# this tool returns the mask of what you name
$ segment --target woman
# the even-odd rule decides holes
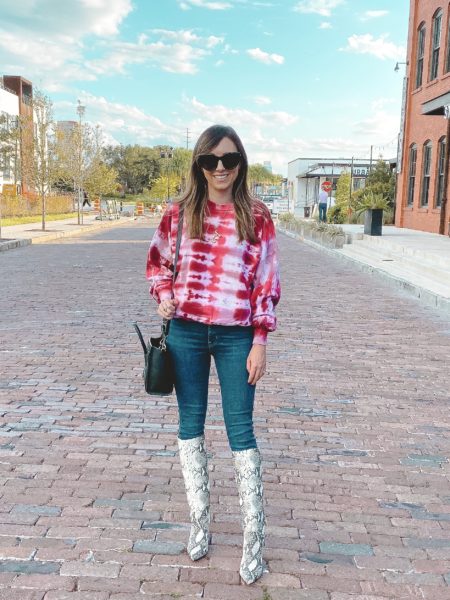
[[[240,575],[247,584],[253,583],[263,573],[264,518],[261,473],[261,460],[253,430],[253,409],[255,385],[265,372],[267,333],[276,327],[275,308],[280,296],[280,290],[274,226],[267,208],[249,194],[247,183],[248,162],[241,140],[231,127],[214,125],[202,133],[194,149],[187,189],[180,201],[167,209],[150,245],[147,270],[151,293],[159,304],[158,314],[171,322],[167,345],[173,358],[176,376],[175,386],[180,419],[178,439],[180,459],[190,512],[192,525],[187,549],[192,561],[204,557],[208,550],[210,513],[208,472],[204,436],[211,355],[214,357],[220,384],[225,425],[233,456],[243,521],[244,539]],[[173,266],[179,218],[183,218],[183,231],[177,268],[177,277],[173,285]]]

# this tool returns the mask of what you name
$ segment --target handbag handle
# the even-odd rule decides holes
[[[133,322],[133,326],[138,336],[140,341],[143,348],[143,349],[145,356],[148,352],[143,336],[137,322]]]
[[[172,288],[174,284],[176,279],[178,274],[177,267],[180,247],[181,243],[183,223],[184,217],[184,208],[181,208],[179,212],[179,216],[177,232],[177,236],[173,269]],[[161,330],[163,339],[168,335],[169,331],[170,324],[170,320],[166,319],[163,319]]]

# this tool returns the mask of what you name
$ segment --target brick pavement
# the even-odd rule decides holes
[[[130,323],[133,319],[158,324],[143,275],[150,230],[141,223],[69,240],[13,250],[0,257],[1,298],[0,311],[0,600],[132,600],[145,597],[164,599],[182,598],[280,600],[372,600],[399,599],[444,600],[450,598],[450,438],[449,393],[450,324],[436,313],[391,290],[384,283],[310,247],[280,235],[283,270],[283,298],[279,309],[280,329],[270,337],[268,373],[257,391],[256,426],[265,463],[268,573],[254,586],[240,585],[238,574],[241,537],[230,453],[222,423],[216,377],[212,380],[207,440],[211,456],[212,502],[212,544],[209,557],[192,564],[183,550],[188,530],[188,514],[176,449],[176,412],[173,399],[149,398],[142,393],[140,374],[141,353]]]

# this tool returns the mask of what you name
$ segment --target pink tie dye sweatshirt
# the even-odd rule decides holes
[[[234,208],[233,204],[218,204],[208,201],[208,208],[205,218],[203,239],[192,239],[187,237],[185,223],[177,265],[178,275],[172,290],[173,264],[177,234],[179,208],[176,203],[166,210],[150,244],[147,262],[147,277],[150,282],[150,293],[158,303],[164,299],[174,297],[179,303],[174,317],[191,320],[207,324],[254,326],[254,343],[266,344],[268,332],[276,330],[275,307],[280,299],[280,287],[275,230],[269,211],[262,202],[255,201],[254,208],[257,242],[239,241],[236,229]]]

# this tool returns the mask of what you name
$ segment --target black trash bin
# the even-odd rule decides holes
[[[304,209],[304,217],[309,219],[310,215],[311,210],[309,206],[305,206]]]

